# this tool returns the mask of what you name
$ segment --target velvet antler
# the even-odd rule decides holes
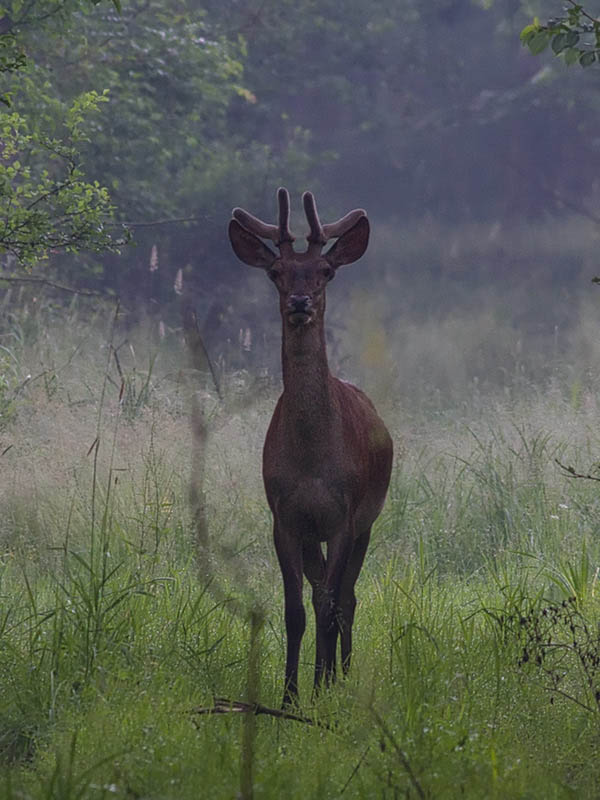
[[[289,194],[286,189],[281,187],[277,191],[278,209],[278,224],[276,225],[265,223],[253,215],[241,208],[234,208],[232,214],[234,218],[248,231],[253,234],[262,238],[271,240],[279,247],[283,244],[288,243],[291,245],[295,239],[291,232],[289,227],[290,209],[290,203]]]

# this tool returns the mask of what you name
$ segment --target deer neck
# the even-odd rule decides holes
[[[282,400],[287,417],[303,436],[320,435],[325,427],[330,424],[332,413],[331,384],[331,374],[328,366],[323,318],[311,324],[298,328],[289,328],[284,322],[282,342],[282,366],[284,390]]]

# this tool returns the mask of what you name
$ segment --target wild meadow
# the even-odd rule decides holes
[[[4,302],[0,355],[0,796],[12,800],[73,800],[77,798],[467,798],[595,798],[600,784],[600,486],[595,465],[600,458],[598,387],[598,316],[588,300],[572,310],[578,321],[541,351],[484,312],[441,322],[400,323],[396,332],[348,322],[347,339],[363,342],[349,363],[332,347],[332,363],[369,390],[394,435],[396,453],[392,484],[359,580],[353,664],[349,677],[313,698],[314,630],[310,613],[301,656],[301,721],[236,711],[234,703],[251,700],[276,710],[281,702],[284,654],[283,598],[260,475],[261,446],[278,390],[277,375],[219,364],[220,397],[209,377],[191,370],[180,330],[159,328],[155,320],[130,326],[124,311],[76,297],[66,309],[25,292]],[[191,425],[191,408],[201,414],[207,436],[201,447]],[[197,509],[200,503],[208,530],[199,537]],[[215,698],[226,698],[221,714],[200,713],[214,707]]]

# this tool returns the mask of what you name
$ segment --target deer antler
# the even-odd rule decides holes
[[[238,207],[233,209],[232,215],[247,231],[261,238],[271,240],[281,249],[282,245],[290,248],[295,239],[289,228],[290,212],[290,200],[288,191],[282,187],[277,190],[278,210],[278,225],[266,223],[243,209]],[[303,204],[310,231],[307,237],[309,247],[320,251],[330,239],[340,237],[354,226],[360,218],[366,216],[364,209],[354,209],[335,222],[322,225],[319,218],[314,197],[312,193],[308,191],[302,195]]]
[[[322,225],[317,212],[315,200],[313,194],[307,191],[302,196],[305,213],[310,229],[307,239],[310,245],[317,245],[321,248],[332,238],[337,238],[341,236],[355,225],[361,217],[366,216],[364,209],[356,209],[349,212],[343,217],[336,222]]]
[[[278,209],[278,224],[276,225],[265,223],[253,215],[241,208],[234,208],[232,214],[235,219],[248,231],[259,237],[272,240],[279,248],[281,244],[288,243],[293,243],[295,239],[291,232],[289,227],[290,209],[290,203],[289,194],[285,188],[281,187],[277,191]]]

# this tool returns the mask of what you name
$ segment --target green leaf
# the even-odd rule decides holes
[[[588,67],[592,65],[596,60],[596,51],[590,51],[582,54],[579,60],[580,65],[583,67]]]
[[[525,46],[531,39],[539,30],[539,26],[536,24],[529,24],[523,28],[520,34],[520,40]]]
[[[552,41],[552,49],[555,54],[558,55],[565,49],[568,47],[567,34],[563,32],[555,36]]]
[[[576,48],[569,48],[563,52],[564,60],[566,65],[570,66],[576,63],[581,55],[581,51]]]
[[[538,55],[546,48],[550,40],[550,36],[549,32],[545,30],[541,30],[532,37],[527,43],[530,50],[533,55]]]
[[[572,8],[568,9],[568,13],[569,23],[573,25],[578,25],[580,20],[581,12],[583,10],[583,6],[578,4],[574,4]]]
[[[578,43],[580,38],[579,34],[575,31],[569,31],[566,35],[566,46],[571,48],[576,46]]]

